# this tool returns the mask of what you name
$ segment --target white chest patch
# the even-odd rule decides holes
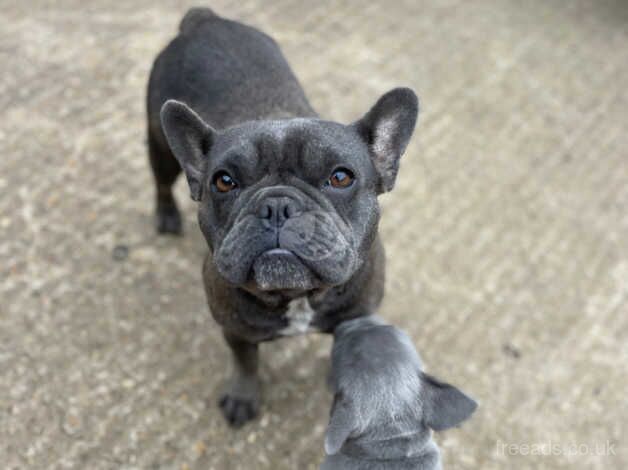
[[[315,313],[308,301],[307,297],[302,297],[290,301],[288,305],[288,309],[285,315],[289,322],[288,326],[279,331],[279,335],[288,336],[303,334],[313,329],[310,325]]]

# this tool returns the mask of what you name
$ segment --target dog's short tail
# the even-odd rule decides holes
[[[202,7],[195,7],[191,9],[190,8],[181,21],[179,28],[180,33],[184,34],[189,33],[193,31],[199,26],[206,21],[217,16],[210,8]]]

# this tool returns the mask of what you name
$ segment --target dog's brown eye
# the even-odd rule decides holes
[[[349,169],[339,168],[334,171],[329,179],[328,184],[335,188],[347,188],[353,183],[354,179],[354,175]]]
[[[231,176],[227,172],[223,171],[219,171],[219,172],[215,174],[213,182],[217,190],[224,193],[233,190],[237,185]]]

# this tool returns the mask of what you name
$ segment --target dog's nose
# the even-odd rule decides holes
[[[258,217],[272,226],[279,228],[284,224],[286,220],[293,217],[298,214],[299,210],[296,201],[288,197],[270,197],[262,201],[258,210]]]

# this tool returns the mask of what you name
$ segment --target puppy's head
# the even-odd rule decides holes
[[[230,284],[267,291],[301,291],[341,284],[349,280],[363,260],[375,235],[379,216],[377,195],[392,189],[402,155],[414,129],[418,111],[416,95],[409,89],[397,88],[382,96],[363,118],[350,125],[314,119],[293,119],[273,121],[252,121],[221,131],[215,130],[195,112],[183,103],[171,100],[165,103],[161,111],[162,126],[171,149],[186,174],[193,200],[199,201],[199,225],[212,251],[217,270]]]

